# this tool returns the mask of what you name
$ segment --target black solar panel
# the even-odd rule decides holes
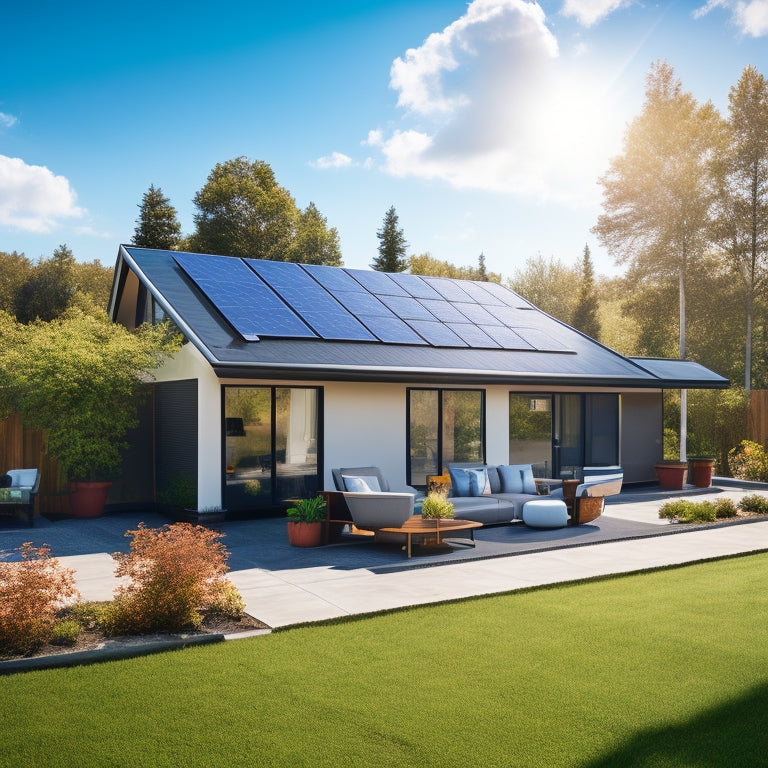
[[[376,341],[375,337],[324,288],[297,264],[292,263],[245,259],[246,263],[277,291],[287,304],[321,337],[325,339],[356,341]]]
[[[302,338],[459,348],[547,351],[567,351],[567,328],[535,309],[523,299],[498,284],[405,274],[387,274],[376,271],[180,253],[173,255],[179,266],[244,339],[257,342],[260,337]]]
[[[433,346],[440,347],[464,347],[468,346],[466,342],[452,331],[448,326],[436,321],[409,320],[408,324]]]
[[[374,294],[378,294],[398,296],[408,296],[407,292],[402,288],[386,273],[380,272],[373,270],[348,269],[344,270],[365,288]]]
[[[235,258],[184,253],[174,254],[174,259],[217,309],[245,340],[256,341],[262,336],[274,336],[292,338],[316,338],[315,334],[242,260]]]

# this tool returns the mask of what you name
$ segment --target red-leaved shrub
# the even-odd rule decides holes
[[[27,542],[17,549],[21,554],[21,562],[0,562],[0,655],[14,655],[30,653],[51,640],[56,619],[56,612],[68,602],[79,597],[76,589],[73,570],[62,567],[57,559],[50,557],[50,549],[44,546],[39,548],[34,547],[31,542]]]
[[[149,530],[140,522],[138,529],[126,531],[126,536],[132,536],[129,553],[117,553],[112,556],[119,562],[115,574],[119,577],[128,577],[131,582],[118,588],[114,600],[107,608],[101,622],[105,630],[111,634],[145,633],[156,631],[174,631],[199,626],[203,617],[200,611],[225,609],[236,616],[245,604],[234,586],[225,576],[228,553],[219,539],[224,535],[203,527],[180,523]]]

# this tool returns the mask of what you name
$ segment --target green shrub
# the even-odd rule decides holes
[[[667,503],[660,508],[659,513],[659,518],[676,519],[681,523],[715,522],[717,514],[717,509],[715,504],[709,501],[695,502],[682,499],[678,499]]]
[[[82,630],[81,626],[76,620],[66,619],[54,625],[51,638],[50,643],[54,645],[70,646],[75,644]]]
[[[427,519],[451,519],[455,517],[454,505],[448,500],[444,494],[434,492],[429,494],[422,503],[422,518]]]
[[[715,514],[717,519],[724,519],[736,517],[738,513],[737,505],[730,499],[726,497],[721,498],[717,499],[712,502],[715,508]]]
[[[102,623],[102,619],[108,609],[108,603],[104,602],[79,602],[70,606],[66,612],[66,617],[77,622],[84,631],[93,631],[99,629]]]
[[[160,631],[176,631],[201,625],[202,612],[212,605],[234,606],[236,589],[224,576],[228,554],[220,540],[223,534],[185,523],[178,523],[157,529],[149,529],[140,524],[137,530],[127,531],[126,536],[133,536],[129,554],[117,553],[112,556],[119,562],[115,574],[119,577],[128,577],[131,582],[119,588],[114,601],[106,605],[101,620],[102,627],[109,634],[127,634]]]
[[[289,519],[294,522],[323,522],[326,518],[326,504],[325,499],[320,495],[310,498],[298,499],[293,506],[287,509],[287,515]]]
[[[56,620],[56,612],[70,599],[75,599],[78,593],[75,588],[74,571],[60,566],[58,560],[49,556],[50,550],[46,547],[35,548],[29,541],[18,548],[22,561],[0,563],[0,656],[31,653],[50,640]]]
[[[743,440],[737,447],[730,450],[728,454],[728,463],[732,476],[736,478],[753,481],[768,482],[768,456],[763,446],[753,441]]]
[[[743,512],[749,514],[768,514],[768,498],[765,497],[759,494],[751,494],[753,495],[744,496],[740,501],[738,505]]]

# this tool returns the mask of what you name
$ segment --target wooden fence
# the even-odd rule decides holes
[[[750,405],[748,413],[748,434],[747,438],[763,445],[768,444],[768,390],[752,390],[750,400]]]
[[[67,514],[69,510],[68,483],[65,473],[61,472],[55,459],[49,456],[43,432],[23,427],[20,416],[16,414],[0,422],[0,474],[10,469],[29,468],[39,468],[41,472],[41,481],[36,503],[36,514]]]

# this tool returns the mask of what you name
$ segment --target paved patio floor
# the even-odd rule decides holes
[[[520,523],[477,529],[475,548],[461,547],[447,554],[419,556],[408,561],[399,545],[379,546],[370,540],[356,539],[319,548],[299,549],[288,546],[284,519],[229,521],[217,526],[225,535],[224,542],[230,552],[230,577],[245,598],[248,612],[273,627],[277,627],[402,607],[503,592],[530,587],[768,549],[768,520],[740,520],[704,526],[671,524],[657,517],[662,502],[681,495],[645,489],[624,493],[609,500],[604,514],[590,525],[547,531],[530,529]],[[25,541],[50,545],[54,556],[74,570],[83,600],[109,600],[117,583],[111,552],[128,550],[126,532],[142,521],[152,528],[168,521],[157,514],[119,513],[92,520],[37,520],[35,528],[18,527],[0,518],[0,556],[13,556],[13,550]],[[724,487],[699,491],[687,490],[685,494],[708,499],[722,494],[736,500],[755,489]]]

